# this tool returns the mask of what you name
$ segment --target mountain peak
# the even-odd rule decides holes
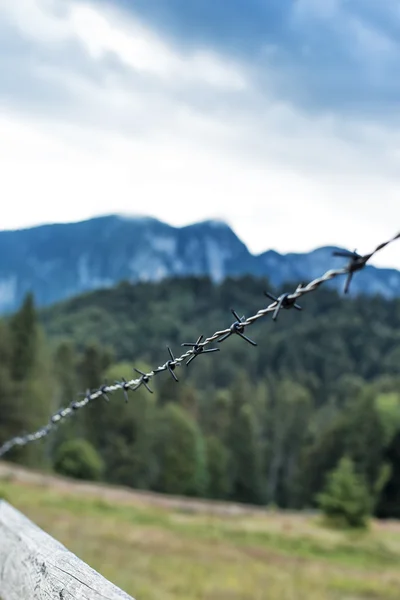
[[[131,213],[126,213],[122,212],[115,215],[109,215],[114,216],[118,219],[123,221],[143,223],[143,224],[148,223],[163,223],[154,217],[152,217],[147,215]]]
[[[224,220],[215,218],[214,219],[210,219],[202,221],[198,224],[209,226],[215,228],[220,228],[231,229],[230,227]]]
[[[211,219],[181,227],[174,227],[149,216],[130,213],[124,213],[94,218],[79,222],[48,225],[13,231],[0,231],[0,312],[8,312],[16,309],[27,291],[32,291],[39,307],[88,291],[112,286],[122,281],[157,281],[166,277],[207,276],[218,282],[229,276],[252,275],[258,277],[267,277],[273,286],[280,286],[286,282],[297,283],[315,278],[333,266],[341,266],[344,259],[332,257],[333,246],[318,248],[308,253],[279,254],[274,249],[254,257],[226,222],[219,219]],[[389,298],[400,297],[400,273],[392,269],[379,269],[369,266],[354,278],[352,293],[380,294]],[[343,285],[339,280],[332,285]]]
[[[232,231],[232,229],[226,222],[221,219],[209,219],[201,221],[192,223],[181,228],[186,230],[191,229],[195,229],[208,228],[216,230],[225,230]]]

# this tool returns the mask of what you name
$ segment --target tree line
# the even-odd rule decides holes
[[[303,312],[285,311],[274,324],[268,316],[248,330],[259,345],[254,349],[237,335],[218,345],[221,352],[197,357],[190,366],[176,368],[179,384],[166,372],[152,380],[153,395],[142,387],[125,400],[121,391],[114,394],[108,403],[101,398],[76,414],[45,439],[9,453],[11,460],[84,478],[99,479],[140,489],[296,509],[315,507],[323,496],[330,474],[341,465],[344,474],[353,470],[362,481],[371,511],[382,517],[400,517],[400,380],[398,369],[400,354],[400,302],[366,297],[343,299],[336,291],[322,289],[303,300]],[[218,285],[202,277],[132,285],[124,282],[115,288],[84,295],[39,312],[29,294],[17,314],[0,321],[0,443],[13,436],[45,424],[50,414],[78,397],[76,392],[99,387],[103,382],[134,378],[133,366],[146,371],[168,359],[167,344],[178,356],[180,342],[195,341],[202,332],[207,335],[230,325],[230,308],[253,315],[262,305],[268,282],[248,277],[226,280]]]

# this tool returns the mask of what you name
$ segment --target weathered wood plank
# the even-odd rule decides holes
[[[6,502],[0,500],[0,597],[5,600],[134,600],[116,587],[70,552],[61,544],[44,532]]]

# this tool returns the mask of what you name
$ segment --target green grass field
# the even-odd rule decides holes
[[[131,501],[127,492],[121,502],[86,493],[75,484],[52,485],[50,477],[46,484],[29,481],[0,480],[0,495],[108,579],[139,600],[254,600],[389,599],[398,600],[400,596],[400,523],[373,523],[368,533],[341,532],[324,528],[316,517],[270,512],[251,511],[234,516],[196,510],[191,503],[175,508],[159,506],[133,495]]]

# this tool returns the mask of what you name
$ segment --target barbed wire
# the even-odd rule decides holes
[[[296,301],[303,296],[316,290],[323,284],[342,275],[347,275],[344,291],[347,295],[354,273],[363,269],[374,255],[388,245],[400,238],[400,232],[390,239],[380,244],[370,254],[360,255],[356,252],[342,251],[334,251],[333,255],[348,259],[348,265],[340,269],[332,269],[305,285],[299,284],[293,293],[284,293],[277,297],[268,292],[263,292],[272,302],[266,307],[260,310],[254,315],[247,318],[239,316],[235,309],[230,309],[235,319],[229,328],[217,332],[203,340],[203,335],[199,336],[196,342],[184,342],[181,346],[191,348],[179,357],[174,357],[172,351],[168,346],[169,359],[162,365],[147,373],[134,369],[141,377],[127,381],[123,378],[112,385],[105,384],[95,390],[87,390],[82,401],[73,401],[66,407],[61,409],[52,415],[48,423],[33,433],[14,437],[4,443],[0,448],[0,458],[16,446],[24,446],[29,443],[47,436],[60,422],[91,402],[101,397],[109,402],[109,395],[119,390],[123,391],[126,403],[128,400],[128,391],[135,391],[143,385],[149,393],[154,393],[149,385],[152,378],[158,374],[168,370],[174,380],[179,382],[174,370],[184,362],[188,365],[198,356],[202,354],[218,352],[220,348],[205,348],[214,341],[220,343],[233,335],[237,335],[253,346],[258,345],[244,333],[245,328],[272,312],[272,319],[276,321],[281,309],[290,309],[303,310]]]

